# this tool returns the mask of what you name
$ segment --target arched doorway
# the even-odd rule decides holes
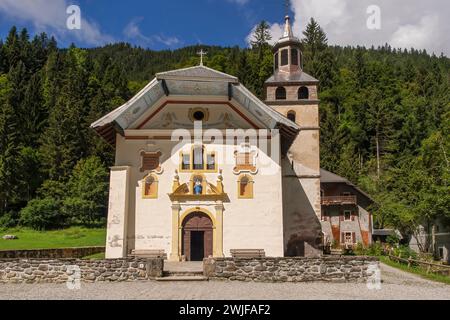
[[[202,261],[206,257],[213,256],[213,223],[207,215],[201,212],[195,212],[188,215],[184,220],[182,226],[182,253],[186,258],[187,261]]]

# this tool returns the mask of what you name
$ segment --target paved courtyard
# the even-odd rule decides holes
[[[276,284],[233,282],[150,282],[128,283],[101,283],[89,284],[81,283],[81,290],[70,290],[64,285],[47,284],[33,285],[0,285],[0,299],[87,299],[91,300],[100,299],[179,299],[183,300],[202,299],[234,300],[241,299],[271,299],[276,300],[289,299],[300,300],[341,299],[441,299],[450,300],[450,285],[443,284],[425,280],[417,276],[397,270],[382,264],[382,275],[383,281],[381,290],[368,290],[365,284],[299,283],[301,284],[286,283]]]

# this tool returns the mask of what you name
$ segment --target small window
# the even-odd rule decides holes
[[[204,170],[204,149],[202,146],[198,146],[193,149],[193,169],[196,170]]]
[[[188,154],[182,154],[182,170],[190,170],[190,155]]]
[[[143,184],[143,198],[157,198],[158,196],[158,181],[155,175],[149,175],[144,179]]]
[[[288,57],[289,51],[286,49],[281,51],[281,66],[289,65],[288,64]]]
[[[276,71],[279,67],[279,54],[277,53],[276,52],[274,60],[275,69]]]
[[[352,232],[347,232],[343,233],[344,237],[343,238],[343,243],[346,244],[353,244],[355,243],[354,238],[354,233]]]
[[[307,87],[303,86],[299,88],[298,93],[298,99],[301,100],[305,100],[309,99],[309,89]]]
[[[286,89],[283,87],[278,87],[276,90],[276,100],[286,100]]]
[[[216,162],[215,155],[214,153],[207,155],[207,170],[215,170],[216,166]]]
[[[351,220],[352,212],[350,211],[344,211],[344,220],[347,221],[351,221],[352,219]]]
[[[287,118],[291,121],[295,123],[296,121],[296,112],[294,111],[289,111],[287,115]]]
[[[250,176],[245,175],[241,176],[238,182],[238,192],[239,198],[244,199],[252,199],[253,197],[253,181]]]
[[[291,49],[291,62],[292,60],[291,64],[294,65],[299,65],[299,59],[298,50],[296,49]]]
[[[193,118],[197,121],[203,121],[205,117],[205,114],[201,111],[196,111],[195,113],[194,111]]]

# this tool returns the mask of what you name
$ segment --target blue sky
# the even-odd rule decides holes
[[[263,19],[269,22],[274,41],[281,36],[285,11],[285,0],[0,0],[0,37],[4,38],[12,25],[27,27],[32,35],[44,31],[56,37],[60,45],[64,47],[73,42],[80,47],[100,46],[107,43],[123,41],[157,50],[164,49],[173,49],[193,44],[200,44],[230,46],[238,45],[242,47],[247,45],[247,41],[255,25]],[[425,49],[429,52],[443,53],[450,57],[450,24],[448,20],[450,13],[450,0],[289,0],[289,10],[292,17],[294,33],[300,36],[310,18],[314,17],[325,30],[330,44],[376,46],[383,45],[387,43],[396,48],[408,48]],[[70,30],[66,27],[67,7],[73,4],[80,6],[82,19],[81,30]],[[378,28],[368,28],[368,21],[372,21],[374,6],[377,12]]]
[[[246,38],[256,24],[263,19],[282,22],[285,10],[282,0],[163,0],[129,0],[125,1],[109,0],[82,0],[76,1],[54,0],[38,1],[41,5],[25,0],[0,0],[0,36],[4,39],[12,25],[20,27],[27,27],[30,33],[45,31],[56,36],[60,45],[67,46],[73,41],[79,46],[88,47],[99,45],[111,41],[126,41],[134,44],[157,49],[175,48],[193,44],[233,45],[246,46]],[[64,20],[69,16],[65,11],[66,5],[76,4],[81,8],[82,28],[86,20],[89,31],[67,30],[64,25]],[[29,9],[30,13],[23,13],[25,6],[34,6],[36,10]],[[60,8],[60,10],[46,10],[49,6]],[[12,2],[22,2],[21,7],[17,6]]]

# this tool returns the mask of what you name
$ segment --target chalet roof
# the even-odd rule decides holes
[[[373,202],[374,202],[370,195],[369,195],[347,179],[343,177],[337,175],[324,169],[321,169],[321,183],[343,183],[348,185],[354,188],[363,195]]]
[[[302,71],[293,73],[288,73],[280,71],[278,71],[266,81],[267,84],[274,83],[287,83],[291,82],[296,83],[317,83],[320,81],[306,73]]]
[[[218,97],[225,98],[229,101],[234,101],[238,103],[262,125],[268,129],[280,129],[281,134],[291,138],[296,136],[300,130],[299,126],[264,103],[241,84],[236,77],[203,66],[194,67],[158,73],[152,81],[134,97],[123,105],[96,121],[91,126],[98,134],[111,144],[115,143],[116,132],[121,134],[128,129],[133,129],[139,119],[153,108],[156,112],[157,106],[173,97],[181,97],[185,98],[191,96]]]
[[[324,183],[342,183],[351,184],[350,181],[343,177],[337,175],[333,173],[323,169],[321,169],[321,182]]]

